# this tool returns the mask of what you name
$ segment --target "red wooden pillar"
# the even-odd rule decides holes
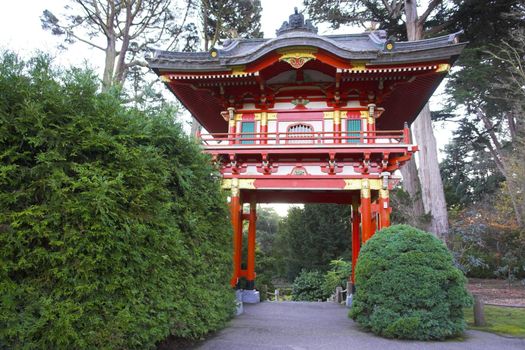
[[[231,196],[230,207],[231,213],[231,217],[233,232],[233,272],[232,277],[230,283],[233,288],[237,285],[240,273],[242,254],[242,204],[240,200],[240,193],[238,185],[238,179],[232,179]]]
[[[341,143],[341,123],[340,112],[339,110],[335,110],[333,116],[333,123],[334,139],[334,143]]]
[[[267,121],[268,123],[268,117],[267,112],[261,112],[260,127],[261,138],[260,143],[263,144],[267,144],[268,138],[268,126]]]
[[[369,104],[368,107],[367,127],[369,139],[369,143],[376,143],[376,136],[375,113],[375,109],[376,105],[374,104]]]
[[[353,286],[355,283],[355,268],[357,264],[358,257],[360,249],[360,224],[359,205],[359,201],[357,197],[354,197],[352,203],[352,269],[351,282]]]
[[[250,203],[249,221],[248,236],[247,249],[248,247],[247,258],[247,284],[246,289],[254,289],[255,285],[255,276],[256,278],[255,269],[256,240],[256,219],[257,221],[256,212],[256,203],[253,199]]]
[[[228,109],[229,122],[228,125],[229,125],[228,132],[229,144],[233,144],[237,143],[236,140],[237,135],[236,134],[236,123],[234,111],[234,108],[230,107]]]
[[[380,225],[380,229],[385,228],[390,226],[390,218],[389,197],[389,190],[387,189],[381,189],[379,192],[379,207]]]
[[[365,243],[372,235],[372,222],[371,203],[371,199],[370,192],[369,183],[368,179],[362,179],[361,198],[361,215],[362,237],[362,242]]]

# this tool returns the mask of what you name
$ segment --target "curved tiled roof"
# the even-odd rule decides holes
[[[405,42],[396,42],[393,50],[389,51],[385,49],[386,35],[385,31],[377,31],[359,34],[321,36],[314,32],[302,29],[288,30],[275,38],[269,39],[238,39],[227,41],[223,48],[217,50],[218,55],[212,58],[209,52],[198,52],[194,53],[154,50],[153,56],[148,59],[150,67],[157,70],[215,71],[228,70],[237,65],[245,65],[255,61],[273,51],[296,46],[306,46],[324,50],[346,60],[365,60],[372,64],[386,64],[447,59],[458,55],[467,43],[457,43],[457,37],[461,32],[424,40]]]

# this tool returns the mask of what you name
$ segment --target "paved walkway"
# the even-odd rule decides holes
[[[198,345],[196,349],[209,350],[270,350],[287,349],[292,350],[315,349],[385,350],[392,349],[439,349],[478,350],[482,349],[507,350],[525,350],[525,340],[498,336],[490,333],[474,331],[468,331],[463,340],[439,342],[425,342],[390,340],[384,339],[363,331],[351,320],[347,316],[348,311],[345,307],[330,303],[282,302],[265,302],[257,305],[245,305],[244,314],[235,318],[229,326],[208,340]]]

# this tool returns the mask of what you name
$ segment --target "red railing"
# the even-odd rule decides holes
[[[206,146],[212,147],[216,146],[219,147],[227,145],[245,146],[262,145],[305,145],[344,144],[349,145],[372,144],[410,144],[410,132],[407,126],[403,130],[387,131],[380,130],[374,131],[326,132],[302,132],[292,133],[288,132],[246,133],[238,133],[234,134],[226,133],[201,134],[202,143]]]

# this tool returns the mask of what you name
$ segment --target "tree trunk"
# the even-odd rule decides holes
[[[116,45],[115,38],[111,36],[107,40],[107,45],[105,55],[105,63],[104,68],[102,85],[104,90],[108,89],[112,86],[114,73],[114,69],[116,60]]]
[[[449,230],[447,209],[442,180],[440,173],[436,141],[433,132],[429,106],[427,103],[413,124],[414,133],[420,149],[418,153],[419,165],[419,176],[422,190],[421,193],[425,212],[431,214],[431,220],[429,230],[441,238],[445,238]]]
[[[118,57],[115,75],[114,82],[123,85],[125,80],[127,71],[127,67],[125,61],[127,52],[129,48],[130,41],[130,37],[129,33],[133,18],[131,3],[126,3],[126,9],[125,13],[126,19],[124,28],[122,31],[122,42]]]
[[[413,214],[410,218],[409,223],[413,226],[415,226],[425,230],[428,229],[423,223],[422,219],[425,214],[424,207],[422,200],[420,183],[417,170],[416,164],[414,159],[412,159],[403,166],[400,170],[403,177],[403,182],[402,182],[404,190],[409,194],[411,203],[411,210]]]
[[[421,188],[421,195],[425,212],[431,214],[431,220],[429,230],[437,236],[443,238],[448,232],[448,216],[443,186],[440,174],[436,142],[433,132],[429,106],[427,103],[413,124],[412,129],[416,137],[416,141],[419,146],[418,158],[419,160],[419,177]],[[414,0],[405,0],[405,7],[407,36],[409,41],[421,40],[423,34],[423,24],[418,20],[417,7],[417,2]],[[412,181],[418,181],[415,179],[409,179]]]

